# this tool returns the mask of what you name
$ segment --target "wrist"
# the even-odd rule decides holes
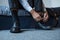
[[[32,14],[36,11],[33,9],[29,12]]]

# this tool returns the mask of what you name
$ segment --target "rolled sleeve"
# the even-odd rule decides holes
[[[32,8],[29,4],[27,0],[19,0],[22,6],[29,12],[33,9]]]

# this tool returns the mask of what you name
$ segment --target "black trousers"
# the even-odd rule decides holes
[[[42,0],[34,0],[34,3],[35,11],[40,12],[44,11],[43,10],[43,4]]]
[[[59,21],[60,11],[60,7],[56,7],[58,8],[46,8],[48,12],[49,16],[49,19],[47,23],[45,24],[47,25],[51,25],[49,26],[53,25],[53,27],[57,27],[57,26],[59,22],[58,19]]]
[[[18,15],[18,11],[20,7],[20,5],[18,1],[19,0],[8,0],[9,2],[9,6],[11,11],[13,23],[13,27],[15,23],[15,27],[19,27],[20,26],[20,22],[18,21],[20,21]]]
[[[17,9],[15,10],[11,9],[13,21],[13,26],[15,22],[15,27],[19,27],[20,25],[20,21],[18,15],[18,10]]]
[[[55,13],[57,16],[60,16],[60,7],[56,7],[58,8],[46,8],[48,12],[48,13],[50,16],[54,16]]]

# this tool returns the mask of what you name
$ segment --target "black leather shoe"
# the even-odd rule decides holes
[[[38,29],[42,28],[41,29],[47,30],[51,30],[53,28],[50,26],[46,26],[39,22],[38,23],[38,24],[40,28]]]
[[[47,30],[53,30],[55,26],[56,27],[58,23],[58,22],[59,21],[54,18],[48,18],[50,19],[46,22],[44,22],[40,21],[36,23],[38,24],[40,28]],[[51,19],[52,19],[52,20],[51,21]]]
[[[18,33],[22,32],[19,27],[12,27],[10,30],[11,33]]]

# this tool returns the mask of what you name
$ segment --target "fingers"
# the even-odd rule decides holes
[[[42,19],[39,13],[35,11],[35,12],[32,13],[32,17],[37,21],[43,20]]]
[[[37,22],[42,20],[43,19],[39,16],[40,17],[36,17],[35,19]]]
[[[38,14],[34,15],[34,19],[37,21],[38,21],[42,20],[41,16],[37,13]]]
[[[43,22],[49,21],[48,20],[49,17],[47,13],[44,13]]]
[[[43,20],[41,21],[46,22],[47,21],[49,17],[47,12],[45,12],[43,17],[41,17],[42,15],[41,16],[42,12],[40,12],[32,11],[31,14],[34,20],[35,18],[36,21],[40,21]]]

